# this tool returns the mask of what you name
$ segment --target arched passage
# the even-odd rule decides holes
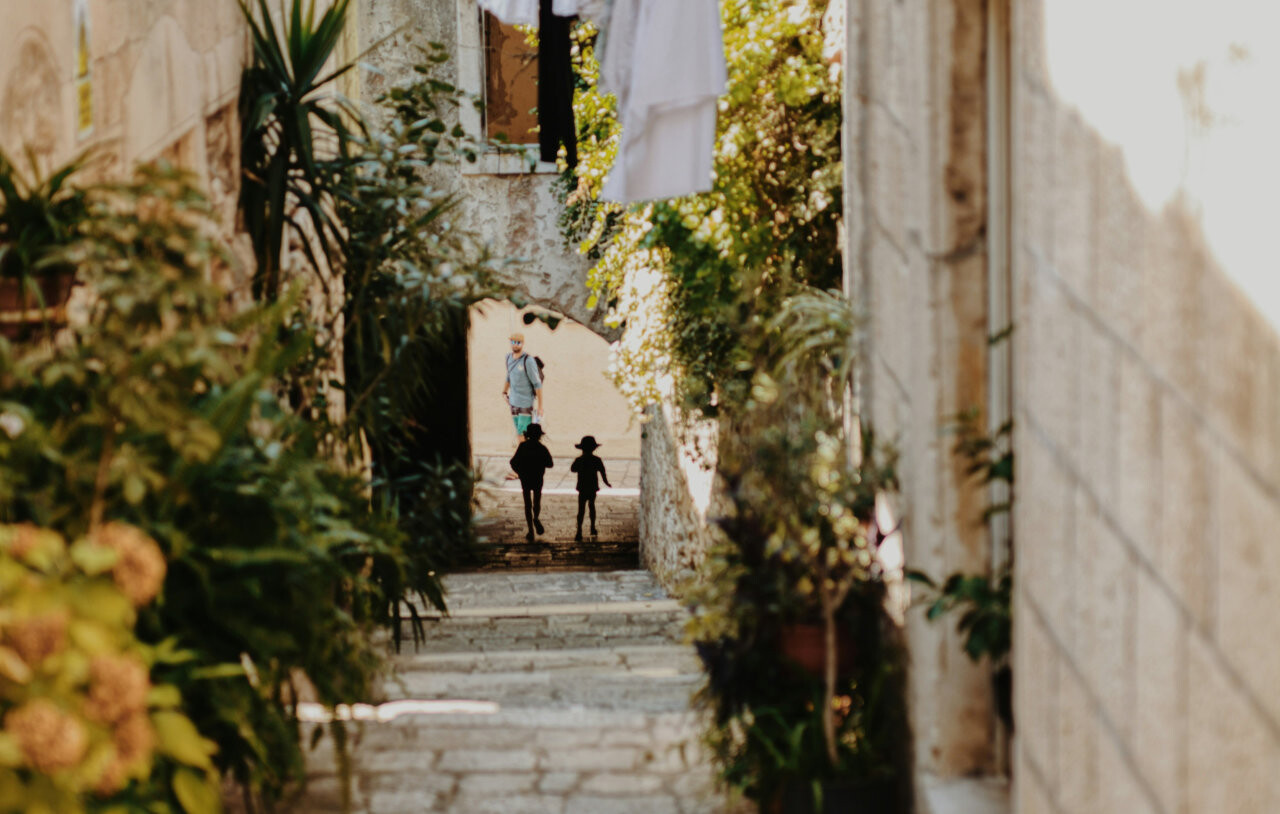
[[[609,342],[583,325],[537,306],[520,309],[506,302],[488,301],[472,309],[467,345],[468,391],[468,421],[472,454],[483,479],[479,494],[484,519],[481,532],[487,539],[485,566],[608,567],[638,567],[641,428],[628,403],[609,378]],[[519,482],[507,479],[509,461],[517,442],[509,408],[502,394],[510,334],[518,331],[526,337],[526,352],[544,361],[544,443],[555,461],[544,482],[541,520],[546,531],[536,536],[535,547],[528,547]],[[598,535],[591,535],[589,512],[581,525],[583,540],[576,546],[578,500],[575,477],[569,467],[582,452],[576,446],[584,435],[592,435],[600,445],[595,454],[603,460],[612,488],[603,488],[596,499]]]

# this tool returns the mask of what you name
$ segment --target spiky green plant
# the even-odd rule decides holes
[[[354,67],[353,62],[329,68],[345,26],[350,0],[337,0],[317,17],[314,0],[291,0],[283,27],[275,23],[265,0],[258,0],[254,9],[244,0],[238,1],[250,28],[254,58],[243,74],[239,104],[242,130],[242,166],[244,171],[240,202],[246,229],[252,239],[258,264],[253,286],[255,298],[272,301],[280,294],[282,249],[287,231],[294,230],[312,268],[323,268],[316,247],[330,265],[344,245],[344,234],[334,216],[335,183],[352,136],[361,129],[360,119],[349,103],[329,91],[335,80]]]
[[[32,277],[52,262],[57,263],[56,251],[64,248],[75,240],[77,224],[84,218],[87,206],[84,189],[67,182],[85,167],[86,156],[80,155],[46,175],[42,173],[34,154],[28,154],[29,172],[23,172],[4,152],[0,150],[0,277]]]

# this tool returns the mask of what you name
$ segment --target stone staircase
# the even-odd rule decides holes
[[[645,571],[456,574],[446,578],[451,614],[427,618],[427,641],[395,658],[395,674],[384,683],[385,703],[369,708],[353,737],[353,810],[357,814],[489,814],[720,814],[750,810],[734,806],[715,788],[712,769],[700,747],[701,721],[690,708],[690,697],[702,680],[698,659],[680,637],[686,613]],[[340,812],[342,795],[327,737],[312,756],[309,788],[292,810],[300,814]]]
[[[638,563],[638,481],[597,497],[599,538],[573,542],[577,496],[561,482],[544,491],[542,519],[547,533],[526,543],[522,497],[514,483],[489,481],[480,496],[484,515],[482,561],[473,571],[446,576],[448,614],[417,609],[424,622],[425,640],[405,645],[382,689],[381,703],[348,712],[363,721],[353,731],[351,812],[359,814],[742,814],[753,809],[730,801],[715,787],[713,770],[701,746],[702,722],[689,703],[702,680],[700,662],[681,636],[687,613]],[[331,742],[325,737],[309,761],[310,783],[291,810],[297,814],[335,814],[342,810],[342,791]],[[626,468],[611,464],[617,484]]]

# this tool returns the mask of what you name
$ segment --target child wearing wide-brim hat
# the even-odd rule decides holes
[[[545,471],[553,466],[553,460],[548,450],[539,440],[544,434],[539,423],[531,423],[524,432],[525,440],[520,444],[510,462],[511,467],[517,474],[520,480],[528,530],[526,540],[533,543],[535,528],[539,535],[545,532],[540,520],[541,496],[544,481]]]
[[[597,473],[607,487],[611,487],[602,460],[592,453],[600,446],[592,435],[586,435],[574,447],[583,450],[583,454],[574,460],[570,470],[577,473],[578,504],[576,541],[582,541],[582,525],[585,511],[589,508],[590,522],[590,532],[593,537],[597,536],[595,498],[599,488]]]

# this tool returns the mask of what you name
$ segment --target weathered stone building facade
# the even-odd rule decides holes
[[[23,165],[22,155],[29,149],[46,168],[89,148],[96,157],[92,172],[98,177],[121,178],[138,162],[164,157],[194,172],[208,191],[228,229],[233,225],[239,181],[239,129],[236,105],[241,73],[249,54],[246,30],[239,7],[233,2],[203,2],[192,0],[140,3],[123,0],[55,0],[46,4],[4,0],[0,9],[0,148]]]

